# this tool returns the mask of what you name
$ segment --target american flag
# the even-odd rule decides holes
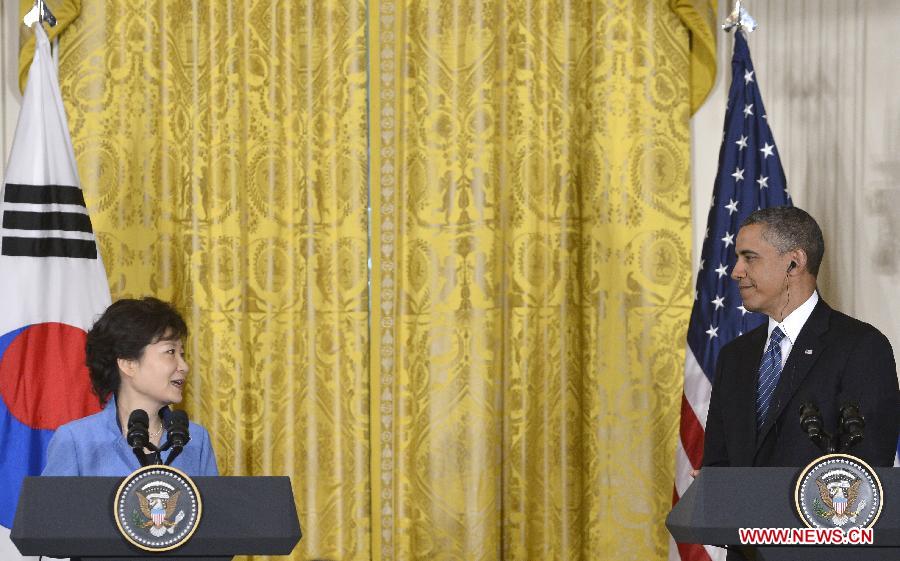
[[[702,461],[705,424],[716,361],[721,348],[737,336],[762,324],[766,316],[745,311],[735,282],[729,277],[736,262],[734,242],[740,225],[749,214],[759,208],[791,205],[784,173],[760,94],[748,47],[742,32],[738,30],[735,34],[732,64],[732,81],[729,93],[717,174],[697,278],[694,303],[688,330],[684,389],[681,412],[680,435],[676,451],[676,469],[673,502],[677,502],[692,481],[690,470],[699,468]],[[694,561],[724,558],[724,549],[693,544],[678,544],[670,549],[670,560]]]

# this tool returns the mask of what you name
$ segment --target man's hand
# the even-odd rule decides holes
[[[699,475],[700,471],[700,469],[692,469],[690,472],[690,476],[693,478],[695,478]]]

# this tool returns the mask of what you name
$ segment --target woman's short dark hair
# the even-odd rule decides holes
[[[103,405],[112,394],[117,394],[120,383],[120,375],[117,360],[121,358],[137,360],[141,359],[146,346],[161,340],[175,340],[184,339],[188,332],[186,324],[180,314],[169,304],[153,297],[145,297],[141,299],[121,299],[109,306],[95,323],[88,333],[86,343],[86,362],[90,375],[93,390]]]

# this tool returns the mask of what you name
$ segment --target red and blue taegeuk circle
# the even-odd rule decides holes
[[[92,392],[84,354],[86,334],[82,329],[62,323],[50,322],[25,326],[0,336],[0,449],[4,450],[0,457],[0,524],[11,527],[21,483],[25,476],[39,474],[45,462],[47,445],[55,429],[67,422],[98,412],[100,408],[99,401]]]

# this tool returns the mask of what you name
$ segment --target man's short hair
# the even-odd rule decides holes
[[[797,249],[801,249],[807,254],[807,269],[813,276],[817,276],[824,254],[825,246],[822,231],[813,217],[805,211],[797,207],[784,206],[764,208],[753,212],[744,221],[741,227],[756,224],[761,224],[765,226],[762,236],[781,254]]]

